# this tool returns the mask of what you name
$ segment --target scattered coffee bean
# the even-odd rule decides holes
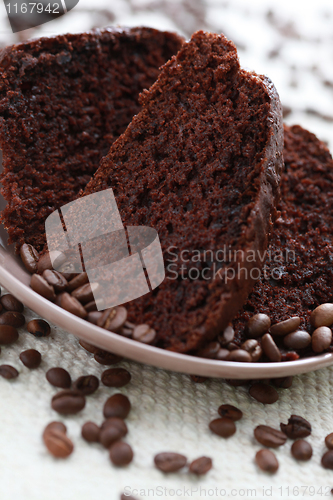
[[[95,353],[100,350],[99,349],[99,348],[90,344],[87,342],[81,339],[80,338],[79,343],[86,351],[87,351],[94,354]]]
[[[88,276],[86,272],[82,272],[84,273],[81,273],[76,276],[68,282],[67,290],[69,293],[82,286],[89,282]]]
[[[275,403],[278,399],[278,394],[275,388],[264,383],[255,383],[250,387],[249,392],[250,395],[259,402],[265,404],[271,404]]]
[[[236,431],[236,427],[234,421],[229,418],[223,417],[222,418],[218,418],[210,422],[209,427],[212,432],[222,437],[227,438],[233,435]]]
[[[99,319],[103,313],[101,311],[97,311],[97,306],[95,301],[91,301],[84,305],[85,310],[89,313],[92,312],[99,312],[100,314],[101,315],[97,318]],[[89,322],[89,319],[88,320]]]
[[[17,370],[12,366],[11,365],[3,364],[4,365],[0,365],[0,376],[8,380],[12,379],[17,378],[19,374]]]
[[[257,451],[256,458],[256,462],[259,468],[265,472],[274,473],[278,470],[279,464],[275,455],[271,450],[264,449]]]
[[[322,456],[321,463],[324,468],[328,469],[333,470],[333,450],[329,450]]]
[[[69,456],[73,452],[74,446],[72,442],[65,433],[55,428],[54,428],[44,432],[43,439],[45,444],[48,450],[54,457],[59,458],[65,458]]]
[[[10,294],[6,294],[0,298],[0,301],[3,307],[8,311],[13,311],[15,312],[22,313],[24,309],[24,305],[17,299],[12,295]]]
[[[104,405],[103,414],[106,419],[113,417],[118,417],[124,419],[128,416],[131,408],[131,404],[128,398],[124,395],[120,393],[117,393],[108,398]]]
[[[52,286],[56,292],[64,292],[67,288],[68,283],[66,279],[64,278],[62,274],[56,271],[48,269],[44,271],[42,275],[45,280]]]
[[[331,303],[324,303],[313,310],[310,317],[310,321],[311,325],[315,328],[318,328],[322,326],[330,327],[333,323],[333,304]]]
[[[24,243],[21,247],[20,250],[20,255],[23,263],[26,269],[32,274],[37,272],[37,263],[39,259],[39,255],[37,251],[32,245]]]
[[[31,278],[30,286],[34,291],[48,300],[54,302],[56,298],[55,292],[53,286],[49,285],[49,283],[41,276],[37,274],[33,274]]]
[[[17,328],[24,326],[25,322],[25,317],[21,313],[13,311],[7,311],[0,315],[0,325],[8,325]]]
[[[176,472],[185,466],[187,462],[187,458],[183,455],[177,453],[169,452],[158,453],[154,458],[154,461],[157,468],[163,472],[166,473]]]
[[[155,341],[156,335],[156,331],[148,325],[146,324],[140,324],[135,327],[133,331],[132,338],[137,341],[141,342],[145,344],[151,344]]]
[[[256,339],[247,339],[241,346],[241,348],[248,352],[250,354],[252,362],[258,362],[261,357],[263,353],[262,347],[260,345]]]
[[[46,337],[50,335],[51,331],[50,325],[45,321],[41,319],[35,319],[28,322],[27,327],[28,332],[35,336],[36,337]]]
[[[228,361],[245,362],[252,362],[252,358],[250,354],[246,351],[241,349],[236,349],[231,351],[230,351],[228,356],[227,359]]]
[[[52,409],[56,411],[61,414],[67,415],[71,414],[75,414],[82,410],[85,406],[85,398],[80,392],[67,389],[62,391],[61,391],[54,395],[51,403]]]
[[[311,424],[307,420],[302,417],[295,415],[291,415],[287,424],[280,423],[281,430],[286,434],[288,438],[293,439],[304,438],[311,434]]]
[[[99,381],[97,377],[93,375],[87,375],[79,377],[76,381],[73,382],[73,390],[79,391],[81,394],[86,395],[90,395],[92,394],[98,389],[99,385]]]
[[[251,317],[247,324],[247,330],[246,328],[247,336],[247,337],[252,338],[256,338],[267,332],[270,328],[271,322],[270,318],[266,314],[258,313]]]
[[[101,327],[108,330],[116,333],[120,333],[123,326],[127,319],[127,311],[123,306],[118,306],[105,310],[103,313],[97,324]]]
[[[47,269],[53,269],[53,265],[51,261],[51,257],[52,257],[52,261],[57,261],[57,264],[65,260],[65,256],[61,252],[55,251],[50,254],[50,252],[47,252],[41,256],[40,257],[37,263],[37,271],[40,275],[41,274]]]
[[[215,359],[220,348],[220,344],[217,342],[210,342],[209,344],[202,349],[198,351],[196,355],[199,357],[207,358],[209,359]]]
[[[127,426],[123,419],[117,417],[113,417],[105,421],[101,427],[99,437],[99,442],[106,448],[110,448],[111,444],[123,438],[128,432]]]
[[[87,321],[93,324],[97,325],[98,321],[100,318],[102,314],[102,312],[98,311],[91,311],[93,312],[88,312]],[[87,310],[86,306],[85,309]]]
[[[230,325],[228,325],[223,332],[218,338],[219,341],[221,346],[226,346],[231,342],[234,340],[235,332],[232,326]]]
[[[302,439],[299,439],[294,442],[291,448],[291,452],[294,458],[298,460],[305,461],[309,460],[312,456],[313,451],[312,450],[312,446],[306,441]]]
[[[271,381],[274,386],[278,388],[287,388],[291,387],[293,379],[293,377],[291,376],[289,377],[285,377],[272,379]]]
[[[99,364],[106,365],[111,365],[116,364],[123,360],[123,357],[117,355],[106,351],[100,350],[99,350],[94,354],[94,358]]]
[[[81,432],[82,437],[88,442],[99,442],[99,439],[100,429],[97,424],[94,423],[89,421],[85,423],[82,427]]]
[[[223,404],[218,408],[218,412],[221,417],[225,417],[230,419],[234,421],[237,421],[241,419],[243,415],[242,411],[235,407],[231,405],[227,404]]]
[[[297,330],[297,331],[291,333],[285,336],[283,340],[285,346],[290,349],[301,349],[305,348],[311,344],[311,337],[309,333],[305,331],[301,330]]]
[[[71,293],[72,297],[74,297],[83,305],[88,303],[94,300],[94,293],[97,293],[100,286],[98,283],[87,283],[77,288]]]
[[[138,499],[134,497],[131,495],[123,494],[120,496],[120,500],[136,500]]]
[[[325,441],[325,443],[328,449],[333,450],[333,433],[330,433],[330,434],[326,436]]]
[[[227,359],[229,355],[229,350],[224,348],[220,348],[216,355],[216,359],[219,360],[227,360]]]
[[[46,378],[50,384],[54,386],[59,388],[68,389],[71,385],[71,377],[67,370],[64,369],[60,367],[56,367],[49,369],[46,373]]]
[[[117,441],[111,446],[109,450],[110,458],[113,464],[120,467],[128,465],[133,459],[133,453],[132,449],[129,444],[122,441]]]
[[[207,473],[212,467],[212,459],[208,457],[203,456],[203,457],[198,458],[192,462],[189,466],[189,471],[197,475],[202,475]]]
[[[326,350],[330,346],[332,339],[332,330],[327,327],[323,326],[318,328],[313,332],[311,341],[312,345],[312,350],[316,353],[320,353]],[[0,318],[1,320],[1,315]]]
[[[9,325],[0,325],[0,344],[4,345],[8,345],[13,343],[18,340],[19,335],[17,330],[13,327]]]
[[[75,315],[83,319],[87,318],[87,312],[82,305],[76,298],[69,294],[69,293],[66,292],[62,294],[62,295],[60,304],[62,308]]]
[[[30,369],[35,369],[39,367],[41,363],[41,359],[42,359],[40,352],[34,349],[29,349],[20,353],[20,359],[25,366]]]
[[[287,441],[287,436],[283,432],[266,425],[258,425],[254,431],[254,435],[258,442],[263,445],[269,447],[276,448],[283,445]]]
[[[49,423],[44,430],[43,435],[43,439],[44,437],[44,436],[48,431],[56,429],[57,430],[65,434],[67,433],[67,430],[66,425],[59,421],[54,421],[50,423]]]
[[[229,385],[233,387],[246,386],[249,384],[249,380],[245,379],[225,379],[225,380]]]
[[[270,332],[272,336],[284,336],[295,331],[299,328],[301,321],[300,317],[296,316],[295,316],[281,322],[275,324],[270,327]]]
[[[196,383],[202,383],[208,380],[208,377],[206,377],[195,375],[190,375],[191,380]]]
[[[264,352],[270,361],[275,362],[280,362],[281,360],[281,353],[274,340],[272,336],[268,333],[264,334],[261,340],[261,345]]]
[[[131,378],[131,374],[127,370],[123,368],[111,368],[106,370],[102,373],[101,380],[104,385],[108,387],[114,387],[118,388],[122,387],[126,385],[130,382]]]

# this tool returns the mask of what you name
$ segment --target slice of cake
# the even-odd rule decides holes
[[[123,135],[115,142],[85,191],[86,195],[109,188],[113,190],[124,226],[150,226],[158,231],[163,251],[166,275],[162,284],[152,292],[127,304],[130,321],[147,324],[157,330],[157,346],[185,353],[197,348],[205,341],[211,339],[227,325],[247,298],[257,276],[252,270],[262,266],[257,252],[266,250],[271,221],[278,192],[279,179],[282,163],[283,131],[281,123],[281,107],[275,88],[269,79],[241,69],[234,44],[221,35],[197,32],[164,67],[156,83],[140,97],[143,108],[133,119]],[[220,252],[228,248],[231,253],[226,252],[223,259]]]
[[[105,155],[116,138],[123,133],[131,119],[140,109],[138,98],[140,92],[151,85],[156,80],[160,67],[178,51],[184,40],[178,35],[149,28],[138,28],[119,30],[109,28],[82,34],[72,34],[34,40],[5,48],[0,54],[0,144],[3,154],[2,192],[8,204],[1,217],[9,234],[9,241],[20,246],[23,242],[30,243],[40,251],[45,243],[44,220],[54,209],[76,198],[97,169],[100,159]]]

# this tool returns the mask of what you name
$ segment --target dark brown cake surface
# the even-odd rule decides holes
[[[112,143],[126,128],[131,119],[140,109],[138,98],[140,92],[151,85],[157,78],[160,68],[180,47],[183,41],[178,35],[149,28],[136,28],[125,30],[106,29],[80,34],[72,34],[34,40],[6,48],[0,54],[0,144],[3,154],[2,192],[8,204],[1,217],[9,233],[10,241],[20,245],[25,241],[40,250],[45,244],[44,220],[56,208],[76,198],[97,169],[100,160],[108,151]]]
[[[143,109],[132,121],[126,131],[114,144],[84,193],[88,194],[112,187],[115,195],[123,223],[132,226],[146,225],[155,228],[158,232],[162,247],[166,271],[166,277],[161,285],[151,293],[127,304],[130,320],[136,323],[147,323],[157,330],[157,345],[181,352],[187,352],[195,349],[223,329],[245,301],[253,285],[253,280],[241,273],[232,280],[225,280],[225,263],[219,264],[220,275],[213,279],[215,252],[227,244],[233,250],[254,251],[267,249],[267,238],[278,192],[279,176],[282,165],[283,136],[281,122],[281,109],[278,97],[272,83],[264,77],[249,73],[240,68],[235,46],[223,36],[199,32],[164,66],[156,83],[142,95]],[[194,279],[191,274],[193,265],[200,274]],[[202,254],[200,261],[193,260],[198,251]],[[251,268],[261,264],[252,262],[247,264]],[[203,277],[206,269],[211,278]],[[212,259],[206,254],[212,251]],[[237,260],[230,266],[237,266]]]

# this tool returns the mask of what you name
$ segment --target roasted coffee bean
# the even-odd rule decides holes
[[[35,319],[28,322],[27,327],[28,332],[35,336],[36,337],[46,337],[50,335],[51,331],[50,325],[45,321],[41,319]]]
[[[218,352],[220,348],[220,344],[217,342],[210,342],[209,344],[202,349],[197,352],[197,356],[205,358],[212,359],[216,358]]]
[[[104,405],[103,414],[106,419],[113,417],[118,417],[124,419],[128,416],[131,408],[131,404],[128,398],[124,395],[120,393],[117,393],[108,398]]]
[[[67,291],[70,293],[74,291],[76,289],[84,285],[89,282],[88,276],[86,272],[84,272],[79,274],[69,281],[68,284]]]
[[[117,417],[113,417],[105,421],[101,427],[99,437],[99,442],[106,448],[110,448],[111,444],[123,438],[128,432],[127,426],[123,419]]]
[[[177,472],[185,466],[187,462],[187,458],[183,455],[177,453],[169,452],[158,453],[154,458],[154,463],[158,469],[165,473]]]
[[[85,423],[82,427],[81,432],[82,437],[88,442],[99,442],[99,439],[100,429],[98,425],[90,421]]]
[[[53,286],[49,285],[47,281],[41,276],[37,274],[33,274],[31,278],[30,286],[34,291],[48,300],[54,302],[56,298],[55,292]]]
[[[264,334],[261,341],[261,345],[264,352],[271,362],[280,362],[281,360],[281,353],[279,349],[274,341],[272,337],[269,333],[265,334]]]
[[[9,380],[12,379],[17,378],[19,374],[17,370],[12,366],[11,365],[3,364],[4,365],[0,365],[0,376],[4,378]]]
[[[247,351],[240,349],[236,349],[231,351],[230,351],[228,356],[227,359],[228,361],[245,362],[252,362],[252,360],[251,356]]]
[[[24,326],[25,322],[25,317],[21,313],[13,311],[7,311],[0,315],[0,325],[8,325],[17,328]]]
[[[20,359],[25,366],[30,369],[35,369],[39,367],[41,363],[41,359],[42,359],[40,352],[34,349],[29,349],[20,353]]]
[[[285,336],[283,340],[285,346],[290,349],[301,349],[305,348],[311,344],[311,338],[310,334],[305,331],[301,330],[297,330],[297,331],[291,333]]]
[[[131,495],[125,494],[121,494],[120,499],[121,500],[137,500],[137,498],[136,498]]]
[[[94,300],[94,293],[97,293],[100,286],[98,283],[87,283],[79,287],[72,291],[71,295],[77,299],[81,304],[86,304]]]
[[[53,269],[53,267],[50,256],[49,252],[47,252],[41,256],[40,257],[38,260],[37,265],[37,271],[40,275],[41,274],[47,269]],[[59,251],[58,253],[59,257],[61,253]]]
[[[97,305],[95,301],[91,301],[84,305],[85,310],[89,313],[92,312],[100,312],[100,317],[103,313],[101,311],[97,311]]]
[[[224,348],[220,348],[218,352],[217,351],[216,359],[222,361],[227,360],[227,359],[229,355],[229,350]]]
[[[39,259],[39,255],[37,251],[32,245],[24,243],[21,247],[20,249],[20,253],[21,259],[26,269],[32,274],[37,272],[37,263]]]
[[[62,295],[60,304],[62,308],[75,315],[83,319],[87,317],[88,313],[87,312],[79,301],[74,297],[69,294],[69,293],[66,292],[62,294]]]
[[[111,462],[115,465],[120,467],[128,465],[133,459],[133,453],[132,449],[129,444],[122,441],[117,441],[110,447],[109,452]]]
[[[218,418],[210,422],[209,427],[212,432],[222,437],[227,438],[233,435],[236,431],[236,427],[234,421],[229,418],[223,417],[222,418]]]
[[[54,386],[59,388],[68,389],[71,385],[71,377],[69,373],[64,369],[60,367],[56,367],[49,369],[46,373],[46,378],[50,384]]]
[[[333,323],[333,304],[331,303],[324,303],[313,310],[310,317],[310,321],[311,325],[315,328],[318,328],[322,326],[330,327]]]
[[[311,424],[306,420],[302,417],[295,415],[291,415],[287,424],[280,423],[281,430],[286,434],[288,438],[293,439],[304,438],[311,434]]]
[[[91,311],[93,312],[88,312],[87,319],[90,323],[97,325],[98,321],[100,318],[102,314],[102,312],[98,311]]]
[[[272,384],[276,387],[279,388],[287,388],[291,387],[293,379],[292,375],[288,377],[284,377],[280,378],[271,379]]]
[[[100,350],[99,349],[99,348],[90,344],[86,342],[81,339],[80,341],[79,339],[79,344],[87,351],[94,354],[95,353]]]
[[[66,279],[64,278],[62,274],[56,271],[48,269],[44,271],[42,275],[45,280],[52,286],[56,292],[64,292],[67,288],[68,283]]]
[[[325,443],[328,449],[332,449],[333,451],[333,433],[330,433],[330,434],[326,436],[325,441]]]
[[[333,470],[333,450],[329,450],[322,456],[321,463],[324,468],[328,469]]]
[[[99,350],[94,354],[94,358],[99,364],[106,365],[111,365],[116,364],[123,360],[123,357],[117,355],[106,351],[100,350]]]
[[[258,425],[254,431],[254,435],[258,442],[264,446],[276,448],[283,445],[287,441],[287,437],[282,431],[278,430],[266,425]]]
[[[245,386],[249,385],[249,380],[245,379],[225,379],[225,380],[230,386],[234,387]]]
[[[270,317],[265,314],[259,313],[251,317],[247,324],[246,333],[248,338],[256,338],[262,335],[268,331],[270,327],[271,323]]]
[[[0,325],[0,344],[4,345],[8,345],[13,343],[18,340],[19,335],[16,329],[13,327],[9,325]]]
[[[101,327],[108,330],[119,334],[127,318],[127,311],[123,306],[118,306],[105,310],[103,313],[97,324]]]
[[[54,395],[51,403],[52,409],[56,411],[61,414],[67,415],[71,414],[75,414],[82,410],[85,406],[85,397],[80,392],[67,389],[62,391],[61,391]]]
[[[278,394],[275,388],[264,383],[255,383],[250,387],[249,392],[250,395],[259,402],[265,404],[271,404],[275,403],[278,399]]]
[[[189,466],[189,471],[194,474],[198,475],[202,475],[207,473],[212,467],[212,459],[208,457],[203,456],[198,458],[191,462]]]
[[[218,412],[221,417],[225,417],[230,419],[234,421],[237,421],[241,419],[243,415],[242,411],[235,407],[231,405],[227,404],[223,404],[218,408]]]
[[[284,336],[295,331],[299,328],[301,321],[300,317],[296,316],[295,316],[281,322],[275,324],[270,327],[270,332],[272,336]]]
[[[263,353],[263,351],[260,345],[256,339],[247,339],[241,346],[241,348],[249,353],[253,362],[257,362],[261,357]]]
[[[312,350],[316,353],[320,353],[327,349],[330,345],[332,340],[332,330],[327,327],[323,326],[318,328],[313,332],[311,340],[312,344]],[[1,315],[0,318],[1,320]]]
[[[156,335],[156,331],[148,325],[146,324],[140,324],[135,327],[133,331],[132,338],[137,341],[141,342],[145,344],[151,344],[155,341]]]
[[[58,307],[61,307],[61,301],[62,297],[65,292],[64,292],[57,294],[54,302]]]
[[[235,342],[231,342],[225,347],[230,351],[231,351],[239,349],[238,343],[237,345]]]
[[[43,438],[46,433],[51,430],[55,430],[55,429],[65,434],[67,433],[67,430],[66,425],[59,421],[54,421],[50,423],[49,423],[44,430],[43,434]]]
[[[108,387],[114,387],[118,388],[122,387],[126,385],[130,382],[131,378],[131,374],[127,370],[123,368],[111,368],[106,370],[102,373],[101,380],[104,385]]]
[[[86,375],[78,378],[73,384],[73,390],[76,390],[80,392],[84,395],[90,395],[92,394],[98,389],[99,385],[99,381],[97,377],[93,375]]]
[[[224,347],[234,340],[235,332],[232,326],[230,325],[228,326],[227,326],[223,332],[218,338],[220,345]]]
[[[190,375],[191,380],[196,383],[202,383],[208,380],[208,377],[206,377],[195,375]]]
[[[24,309],[24,305],[17,299],[12,295],[10,294],[6,294],[0,298],[0,301],[3,307],[8,311],[13,311],[15,312],[22,313]]]
[[[65,458],[69,456],[73,452],[74,446],[72,442],[65,433],[55,428],[47,431],[46,434],[44,431],[43,439],[46,446],[48,450],[54,457],[59,458]]]
[[[279,464],[277,459],[275,455],[271,450],[264,449],[257,451],[256,458],[256,462],[259,468],[265,472],[274,473],[278,470]]]
[[[294,458],[298,460],[305,461],[309,460],[312,456],[313,450],[312,451],[312,446],[306,441],[302,439],[299,439],[294,442],[291,448],[291,452]]]

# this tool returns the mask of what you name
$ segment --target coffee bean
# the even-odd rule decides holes
[[[281,430],[286,434],[288,438],[293,439],[304,438],[311,434],[311,424],[306,420],[302,417],[295,415],[291,415],[287,424],[280,423]]]
[[[330,434],[326,436],[325,441],[325,443],[328,449],[333,449],[333,433],[330,433]]]
[[[230,325],[228,326],[227,326],[221,335],[219,335],[218,339],[221,346],[226,346],[231,342],[234,340],[235,332],[232,326]]]
[[[137,341],[141,342],[145,344],[151,344],[155,341],[156,335],[156,331],[148,325],[146,324],[140,324],[135,327],[133,331],[132,338]]]
[[[102,314],[102,312],[98,311],[91,311],[93,312],[88,312],[87,321],[93,324],[97,325],[98,321],[100,318]],[[87,310],[86,306],[85,309]]]
[[[309,460],[312,456],[313,451],[312,450],[312,446],[306,441],[302,439],[299,439],[294,442],[291,448],[291,452],[294,458],[298,460],[305,461]]]
[[[19,374],[18,372],[13,366],[4,364],[2,365],[0,365],[0,376],[4,378],[9,380],[12,379],[17,378]]]
[[[195,375],[190,375],[191,380],[196,383],[202,383],[208,380],[208,377],[206,377]]]
[[[119,334],[127,318],[127,310],[121,306],[117,306],[104,311],[101,317],[97,322],[98,326],[108,330]]]
[[[9,325],[0,325],[0,344],[4,345],[8,345],[13,343],[18,340],[19,335],[16,329],[13,327]]]
[[[236,349],[231,351],[230,351],[228,356],[227,359],[228,361],[245,362],[252,362],[252,360],[251,356],[247,351],[240,349]]]
[[[312,343],[312,350],[316,353],[320,353],[327,349],[330,345],[332,340],[332,330],[327,327],[323,326],[318,328],[313,332],[311,341]],[[0,318],[1,320],[1,315]]]
[[[281,322],[275,324],[270,327],[270,331],[271,335],[276,336],[284,336],[295,331],[299,328],[301,321],[300,317],[296,316],[295,316]]]
[[[0,325],[8,325],[17,328],[24,326],[25,322],[25,318],[22,313],[11,311],[7,311],[0,315]]]
[[[89,421],[85,423],[82,427],[81,432],[82,437],[88,442],[99,442],[99,439],[100,429],[97,424],[94,423]]]
[[[94,358],[99,364],[106,365],[111,365],[116,364],[123,360],[123,357],[117,355],[106,351],[100,350],[99,350],[94,354]]]
[[[281,360],[281,353],[279,349],[274,341],[272,337],[269,333],[265,334],[264,334],[261,341],[261,345],[264,352],[271,362],[280,362]]]
[[[36,337],[40,338],[41,337],[46,337],[50,335],[51,331],[50,325],[45,321],[41,319],[35,319],[28,322],[27,327],[28,332],[35,336]]]
[[[257,451],[256,458],[256,462],[259,468],[265,472],[274,473],[278,470],[279,464],[275,455],[271,450],[264,449]]]
[[[87,318],[87,312],[79,301],[74,297],[69,294],[69,293],[66,292],[62,294],[62,295],[60,304],[62,308],[75,315],[83,319]]]
[[[39,255],[37,251],[32,245],[24,243],[21,247],[20,249],[20,253],[21,259],[26,269],[32,274],[37,272],[37,263],[39,259]]]
[[[91,301],[84,305],[85,310],[89,313],[92,312],[98,312],[100,313],[100,317],[99,315],[98,320],[102,315],[103,313],[101,311],[97,311],[97,305],[95,301]],[[87,317],[88,321],[90,320]]]
[[[22,313],[24,309],[24,305],[17,299],[12,295],[10,294],[6,294],[0,298],[0,301],[3,307],[8,311],[13,311],[15,312]]]
[[[209,427],[212,432],[222,437],[227,438],[233,435],[236,431],[236,427],[234,421],[229,418],[223,417],[222,418],[218,418],[210,422]]]
[[[241,348],[249,353],[251,357],[252,362],[257,362],[261,357],[263,353],[262,347],[260,345],[256,339],[247,339],[241,346]]]
[[[68,283],[66,279],[64,278],[62,274],[56,271],[48,269],[44,271],[42,275],[45,280],[52,286],[56,292],[62,292],[66,290],[67,288]]]
[[[48,450],[54,457],[59,458],[65,458],[69,456],[73,452],[74,446],[71,440],[67,437],[65,433],[55,428],[54,428],[44,432],[43,439],[45,444]]]
[[[137,498],[136,498],[131,495],[126,494],[122,494],[120,497],[120,500],[137,500]]]
[[[324,468],[328,469],[333,470],[333,450],[329,450],[322,456],[321,463]]]
[[[100,349],[92,345],[81,339],[80,338],[79,343],[86,351],[87,351],[94,354],[96,352]]]
[[[37,271],[40,275],[41,274],[47,269],[52,269],[53,267],[50,256],[49,252],[47,252],[41,256],[40,257],[37,263]],[[58,255],[60,255],[60,252],[58,252]]]
[[[34,349],[29,349],[20,353],[20,359],[25,366],[30,369],[35,369],[39,367],[41,363],[41,359],[42,359],[40,352]]]
[[[86,395],[90,395],[92,394],[98,389],[99,385],[99,381],[97,377],[93,375],[86,375],[78,378],[73,384],[73,390],[79,391],[81,394]]]
[[[124,419],[128,416],[131,408],[131,404],[128,398],[124,395],[120,393],[117,393],[108,398],[104,405],[103,414],[106,419],[113,417],[118,417]]]
[[[220,344],[217,342],[210,342],[209,344],[202,349],[198,350],[196,354],[198,357],[209,358],[207,359],[212,359],[216,358],[216,356],[220,348]]]
[[[59,421],[52,421],[54,422],[49,423],[44,430],[43,434],[43,438],[46,433],[51,430],[57,430],[65,434],[67,433],[67,430],[66,425]]]
[[[187,462],[187,458],[183,455],[177,453],[169,452],[158,453],[154,458],[154,462],[157,468],[163,472],[166,473],[176,472],[185,466]]]
[[[102,426],[100,430],[99,441],[105,448],[110,448],[111,444],[123,438],[128,432],[126,424],[123,420],[117,417],[113,417],[105,421]]]
[[[310,321],[311,325],[315,328],[318,328],[322,326],[330,327],[333,323],[333,304],[331,303],[324,303],[313,310],[310,317]]]
[[[224,348],[220,348],[218,352],[217,351],[216,359],[219,360],[227,360],[227,359],[229,355],[229,350]]]
[[[305,348],[311,344],[311,336],[305,331],[301,330],[297,330],[297,331],[291,333],[285,336],[283,340],[285,346],[290,349],[301,349]]]
[[[246,333],[248,338],[256,338],[260,336],[269,330],[271,323],[270,317],[265,314],[259,313],[251,317],[247,324]]]
[[[259,402],[265,404],[271,404],[275,403],[278,399],[278,394],[275,388],[272,387],[264,383],[255,383],[250,387],[249,392],[250,395]]]
[[[46,373],[46,378],[50,384],[56,387],[66,389],[70,387],[71,385],[71,377],[69,373],[64,369],[60,367],[56,367],[49,369]]]
[[[286,377],[271,379],[272,384],[276,387],[279,388],[287,388],[291,387],[293,379],[293,378],[291,375],[290,377]]]
[[[254,435],[258,442],[264,446],[276,448],[283,445],[287,441],[287,436],[283,432],[266,425],[258,425],[254,430]]]
[[[51,403],[52,409],[64,415],[75,414],[82,410],[85,406],[85,398],[80,392],[71,390],[69,388],[65,390],[61,391],[54,395]]]
[[[212,467],[212,459],[208,457],[203,456],[191,462],[189,466],[189,471],[197,475],[202,475],[207,473]]]
[[[97,293],[100,286],[98,283],[87,283],[77,288],[71,293],[72,297],[74,297],[82,304],[86,304],[94,300],[94,293]]]
[[[108,387],[114,387],[118,388],[122,387],[126,385],[130,382],[131,378],[131,374],[127,370],[123,368],[111,368],[106,370],[102,373],[101,380],[104,385]]]
[[[249,385],[249,383],[250,381],[246,379],[225,379],[226,383],[233,387],[245,386]]]
[[[129,444],[122,441],[117,441],[110,447],[109,452],[111,462],[115,465],[120,467],[128,465],[133,459],[133,453],[132,449]]]
[[[48,300],[52,301],[53,302],[55,301],[56,297],[53,286],[49,285],[47,281],[41,276],[37,274],[33,274],[31,278],[30,286],[34,291]]]
[[[227,404],[223,404],[218,408],[218,412],[221,417],[225,417],[230,419],[234,421],[237,421],[241,419],[243,415],[242,411],[235,407],[231,405]]]
[[[84,285],[89,282],[88,276],[86,272],[82,272],[84,273],[81,273],[76,276],[68,282],[68,286],[67,288],[68,292],[71,292],[80,287]]]

